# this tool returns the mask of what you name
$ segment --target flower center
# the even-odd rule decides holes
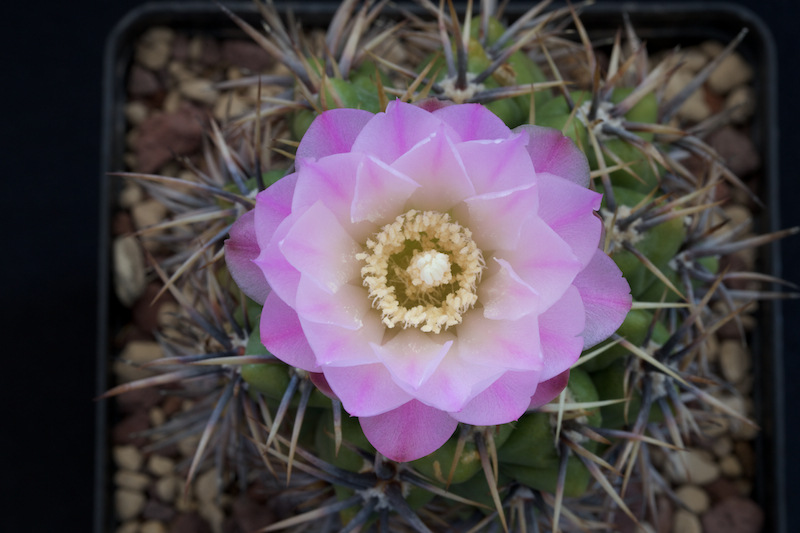
[[[435,333],[461,323],[463,314],[477,302],[476,288],[485,265],[481,251],[474,242],[468,229],[450,220],[450,215],[431,211],[421,212],[412,209],[385,226],[374,238],[367,241],[368,252],[358,254],[356,258],[366,263],[361,272],[364,285],[369,288],[369,294],[375,308],[381,311],[384,324],[391,329],[399,324],[404,328],[419,327],[422,331]]]

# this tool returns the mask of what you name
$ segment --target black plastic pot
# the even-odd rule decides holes
[[[747,9],[733,4],[695,2],[691,3],[602,3],[586,9],[580,17],[593,38],[612,37],[622,22],[622,12],[628,13],[639,36],[654,50],[691,45],[710,39],[729,43],[744,26],[751,30],[738,50],[753,67],[757,106],[750,133],[763,160],[760,196],[769,207],[757,215],[757,229],[763,233],[779,229],[778,123],[777,118],[777,55],[772,35],[761,19]],[[122,169],[126,127],[123,109],[126,99],[126,79],[136,40],[148,27],[161,25],[188,32],[225,37],[243,37],[242,33],[212,2],[147,4],[132,11],[118,23],[108,38],[104,61],[102,160],[100,184],[101,191],[98,307],[97,394],[107,391],[111,383],[108,361],[113,354],[110,340],[130,316],[114,297],[110,276],[110,228],[120,184],[105,174]],[[785,462],[783,415],[783,325],[780,301],[761,303],[758,326],[752,336],[755,378],[754,399],[758,421],[762,430],[756,442],[757,472],[754,496],[766,513],[765,531],[786,533]],[[95,533],[113,532],[112,493],[109,428],[116,415],[109,402],[98,402],[96,408]],[[275,2],[280,10],[289,5],[308,27],[326,25],[339,3],[333,2]],[[774,244],[762,250],[760,270],[775,276],[781,276],[780,248]],[[258,26],[259,16],[251,3],[234,3],[227,6],[250,23]],[[511,2],[505,12],[513,19],[531,7],[525,2]],[[411,11],[418,11],[417,5],[405,5]]]

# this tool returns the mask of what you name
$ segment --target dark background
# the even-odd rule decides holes
[[[2,55],[0,93],[0,230],[4,234],[0,278],[0,453],[0,529],[14,533],[54,531],[85,532],[91,531],[93,466],[96,295],[102,56],[105,40],[115,23],[128,11],[143,2],[136,0],[41,0],[35,3],[4,2],[0,27],[0,51]],[[794,2],[777,0],[740,0],[733,2],[750,8],[770,26],[778,45],[779,64],[781,203],[782,227],[800,226],[800,188],[797,157],[800,144],[800,94],[798,12]],[[800,531],[800,507],[792,503],[799,500],[800,459],[790,457],[800,437],[795,410],[800,404],[800,303],[784,303],[787,448],[789,459],[786,468],[791,531]],[[800,283],[800,242],[797,237],[782,244],[784,278]]]

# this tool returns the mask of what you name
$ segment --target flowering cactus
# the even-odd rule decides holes
[[[594,212],[600,208],[601,195],[587,189],[590,171],[584,154],[558,131],[529,125],[514,132],[479,104],[420,107],[396,101],[380,114],[351,109],[331,110],[316,118],[297,149],[296,171],[256,196],[256,209],[239,218],[226,245],[226,257],[233,279],[250,297],[264,305],[259,328],[263,345],[285,363],[315,374],[313,380],[340,400],[348,414],[359,417],[364,434],[379,452],[396,461],[410,461],[434,452],[453,434],[459,422],[482,426],[508,423],[554,398],[566,385],[570,368],[583,350],[605,339],[619,327],[631,306],[630,288],[617,267],[598,246],[603,226]]]

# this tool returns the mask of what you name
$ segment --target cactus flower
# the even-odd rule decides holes
[[[598,246],[603,228],[597,214],[602,196],[588,189],[590,177],[587,159],[560,131],[530,125],[511,130],[480,104],[417,106],[394,101],[383,114],[353,109],[334,109],[317,116],[297,148],[296,171],[258,194],[255,208],[238,219],[226,244],[226,259],[233,278],[246,294],[264,305],[259,329],[264,346],[285,363],[310,372],[319,387],[338,398],[349,415],[358,417],[365,435],[381,454],[398,461],[410,461],[434,452],[453,434],[459,422],[484,426],[512,422],[530,409],[551,401],[565,387],[570,368],[583,350],[605,339],[619,327],[631,306],[630,288],[613,261]]]

